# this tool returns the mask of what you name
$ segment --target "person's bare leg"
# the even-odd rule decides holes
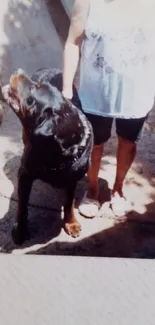
[[[85,217],[90,218],[91,218],[95,217],[99,209],[98,194],[99,194],[98,183],[98,177],[103,151],[103,145],[95,145],[93,149],[92,154],[91,165],[88,172],[88,190],[87,194],[83,199],[79,206],[79,213]]]
[[[128,172],[134,160],[136,153],[136,144],[122,138],[123,137],[118,137],[118,141],[117,160],[117,165],[116,176],[114,186],[112,191],[112,195],[115,195],[115,193],[118,193],[122,198],[123,194],[123,183]]]
[[[88,171],[88,192],[87,197],[92,199],[97,200],[98,198],[99,191],[98,186],[98,176],[101,163],[101,161],[103,153],[103,144],[99,145],[94,145],[92,153],[91,161],[91,165]]]
[[[116,176],[114,186],[112,191],[112,195],[110,204],[115,216],[118,217],[123,217],[132,210],[132,206],[125,198],[123,194],[123,184],[126,176],[132,164],[136,154],[136,144],[128,141],[120,137],[118,139],[117,161],[117,165]]]

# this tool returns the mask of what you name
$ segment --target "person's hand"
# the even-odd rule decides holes
[[[73,92],[72,89],[65,89],[62,91],[62,95],[67,99],[71,100],[73,96]]]

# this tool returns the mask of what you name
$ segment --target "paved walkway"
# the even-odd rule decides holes
[[[5,325],[19,324],[38,325],[49,325],[53,324],[60,325],[92,325],[96,324],[101,325],[154,325],[155,315],[154,303],[155,283],[155,266],[153,261],[124,260],[96,259],[91,258],[87,259],[81,258],[52,257],[40,256],[39,258],[35,256],[5,256],[1,255],[0,261],[2,266],[0,270],[0,324]]]
[[[21,127],[18,121],[10,109],[6,106],[3,124],[0,129],[0,250],[4,253],[13,253],[8,255],[0,254],[0,325],[19,324],[51,324],[51,322],[58,324],[104,324],[129,324],[144,325],[154,324],[154,265],[153,261],[140,261],[135,258],[155,258],[155,252],[155,192],[154,187],[155,163],[155,151],[154,147],[155,135],[148,130],[145,131],[145,136],[139,147],[137,158],[127,179],[125,190],[135,205],[135,212],[121,223],[117,223],[108,207],[109,189],[112,185],[115,174],[115,162],[116,140],[114,133],[107,145],[100,173],[101,201],[103,205],[99,216],[93,220],[86,220],[78,216],[83,228],[81,236],[78,240],[71,240],[60,227],[62,192],[56,191],[47,185],[40,182],[35,183],[30,200],[29,212],[31,240],[25,243],[20,249],[14,246],[10,235],[17,207],[17,196],[16,177],[22,151],[21,132]],[[7,0],[1,1],[0,20],[0,76],[3,83],[7,82],[12,71],[20,66],[30,73],[41,67],[61,67],[63,42],[67,34],[68,17],[63,9],[59,0]],[[86,187],[86,179],[79,183],[77,191],[77,205]],[[93,259],[92,256],[107,257],[132,257],[134,260],[104,259]],[[39,255],[60,255],[53,257],[29,255],[33,253]],[[152,124],[155,120],[153,110],[150,120]],[[65,257],[61,255],[77,255],[73,257]],[[89,258],[83,258],[77,256],[89,256]]]

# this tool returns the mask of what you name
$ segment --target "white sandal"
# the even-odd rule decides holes
[[[110,208],[111,208],[113,212],[116,217],[125,217],[128,212],[129,214],[132,210],[132,205],[123,197],[118,196],[120,195],[116,195],[112,197],[110,203]]]
[[[94,218],[97,214],[99,210],[100,206],[100,203],[98,201],[87,197],[86,193],[82,200],[80,204],[78,209],[80,214],[86,218]]]

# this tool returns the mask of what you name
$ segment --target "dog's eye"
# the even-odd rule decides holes
[[[35,99],[31,96],[29,96],[26,101],[28,106],[33,106],[35,102]]]

